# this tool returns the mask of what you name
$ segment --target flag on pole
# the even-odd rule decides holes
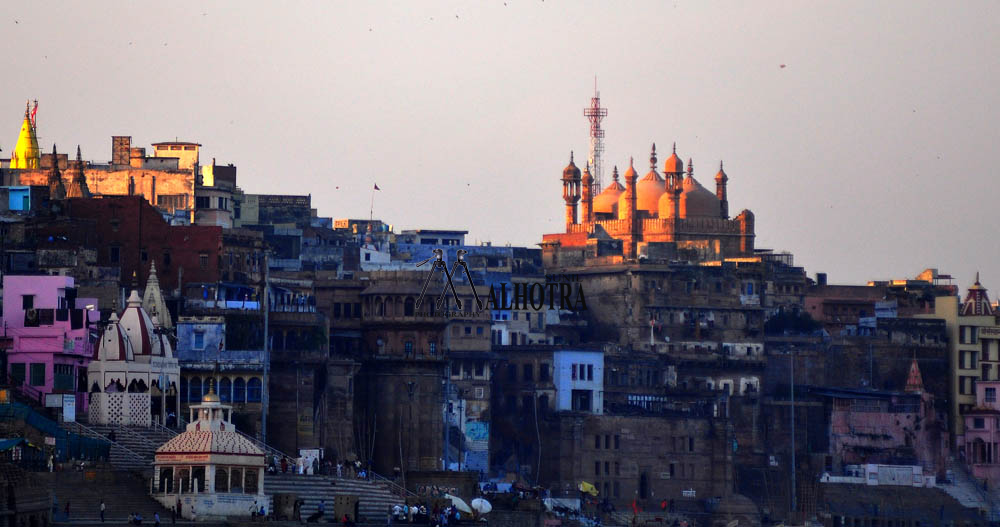
[[[380,191],[380,189],[377,184],[376,182],[374,185],[374,190],[379,191]]]

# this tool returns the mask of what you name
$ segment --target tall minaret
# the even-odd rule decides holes
[[[627,206],[625,213],[625,218],[629,227],[628,245],[625,248],[626,258],[634,260],[637,256],[638,220],[637,215],[637,190],[636,186],[637,174],[634,168],[634,160],[630,157],[630,166],[625,175],[626,182],[625,199]]]
[[[570,162],[564,170],[562,179],[563,185],[563,196],[566,206],[566,218],[567,232],[571,226],[577,223],[577,208],[581,195],[581,175],[580,171],[576,166],[573,160],[573,154],[571,151]]]
[[[722,161],[720,161],[720,167],[718,172],[715,177],[716,185],[716,195],[720,202],[720,215],[722,219],[728,219],[727,180],[728,182],[728,177],[724,171]]]
[[[580,223],[589,224],[594,221],[593,212],[593,195],[594,179],[590,169],[590,164],[586,163],[582,179],[582,206]]]

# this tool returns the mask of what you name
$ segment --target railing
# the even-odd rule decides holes
[[[72,422],[71,426],[67,421],[66,425],[74,427],[88,436],[108,443],[114,447],[116,447],[134,462],[141,463],[144,467],[150,464],[149,460],[118,443],[110,440],[110,439],[96,431],[78,422]]]
[[[154,421],[150,427],[161,432],[167,433],[171,438],[179,434],[177,431],[165,426],[158,423]]]
[[[104,457],[110,457],[110,451],[101,443],[90,437],[85,437],[80,434],[70,432],[53,421],[23,403],[12,402],[5,404],[0,404],[0,421],[19,420],[43,434],[56,438],[56,453],[58,461],[64,461],[71,458],[77,458],[98,459]]]
[[[373,471],[368,470],[369,474],[371,474],[373,480],[381,483],[387,486],[394,495],[404,498],[409,497],[416,497],[418,495],[397,484],[393,481]]]
[[[14,389],[24,397],[33,401],[37,402],[40,406],[44,406],[44,394],[37,389],[29,385],[26,380],[20,384],[14,386]]]
[[[296,459],[296,457],[287,454],[267,444],[262,441],[236,429],[237,433],[247,439],[270,455],[280,458]]]

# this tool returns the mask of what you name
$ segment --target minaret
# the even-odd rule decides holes
[[[637,256],[638,226],[637,217],[637,191],[636,186],[637,174],[634,168],[634,160],[630,157],[630,166],[625,175],[626,182],[625,199],[628,206],[625,212],[625,218],[629,227],[628,245],[625,249],[627,259],[635,259]]]
[[[50,195],[50,199],[55,200],[63,200],[66,196],[66,191],[58,164],[58,158],[56,146],[57,145],[53,144],[52,157],[52,166],[48,174],[48,183]]]
[[[716,195],[720,202],[720,214],[722,219],[728,219],[727,180],[728,182],[728,177],[724,171],[722,161],[720,161],[720,166],[719,171],[715,177],[716,185]]]
[[[66,198],[89,198],[92,196],[89,190],[84,171],[84,165],[79,145],[78,145],[75,164],[72,169],[72,174],[70,180],[70,184],[66,190]]]
[[[10,168],[15,169],[36,169],[40,168],[40,152],[37,140],[36,130],[31,116],[30,103],[26,104],[24,117],[18,138],[14,148],[11,153]]]
[[[593,223],[594,219],[593,212],[593,197],[594,177],[592,176],[589,163],[586,163],[582,179],[582,198],[581,223],[586,224]]]
[[[573,154],[571,151],[570,162],[564,170],[562,179],[563,185],[563,196],[566,206],[566,219],[567,231],[569,231],[571,226],[577,223],[577,208],[581,195],[581,173],[574,163],[573,158]]]

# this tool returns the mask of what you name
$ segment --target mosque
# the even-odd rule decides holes
[[[649,171],[640,180],[632,159],[624,175],[624,186],[620,181],[618,169],[614,168],[613,181],[596,195],[589,165],[581,172],[570,154],[570,161],[562,173],[566,233],[545,234],[541,243],[545,264],[562,267],[599,263],[611,264],[642,260],[673,260],[708,261],[754,256],[754,214],[744,209],[734,218],[730,218],[727,190],[728,177],[721,164],[715,178],[715,192],[710,191],[695,179],[693,163],[689,158],[686,169],[675,148],[664,163],[662,175],[657,171],[657,157],[655,143],[651,150]]]

